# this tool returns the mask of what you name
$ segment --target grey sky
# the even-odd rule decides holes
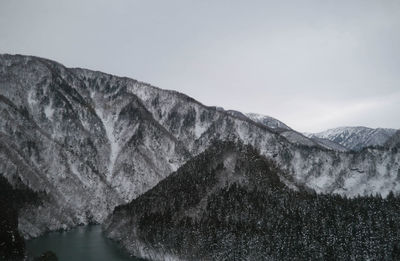
[[[285,1],[154,1],[114,0],[110,1],[0,0],[0,53],[17,53],[34,55],[56,60],[70,67],[82,67],[134,78],[167,89],[173,89],[187,94],[207,105],[216,105],[245,112],[256,112],[276,117],[299,131],[318,131],[336,126],[353,125],[400,128],[400,1],[383,0]]]

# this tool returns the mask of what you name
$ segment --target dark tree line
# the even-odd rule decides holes
[[[400,260],[400,199],[391,195],[385,200],[378,196],[363,197],[348,199],[338,196],[320,195],[286,190],[269,193],[255,189],[251,190],[235,184],[226,189],[221,189],[208,199],[207,207],[198,219],[187,216],[175,218],[173,208],[168,208],[163,212],[156,212],[143,215],[140,220],[139,227],[141,237],[152,245],[156,245],[161,242],[166,249],[172,249],[176,252],[194,257],[203,256],[212,259],[219,254],[234,259],[253,255],[258,260],[269,258],[275,260]]]
[[[189,162],[175,174],[130,204],[118,208],[116,212],[123,210],[129,215],[133,226],[136,226],[139,239],[155,249],[172,253],[188,259],[221,260],[328,260],[400,260],[400,198],[392,193],[384,199],[379,195],[366,197],[348,198],[337,195],[323,195],[304,190],[296,191],[288,189],[278,178],[279,171],[273,163],[258,155],[257,150],[241,145],[236,148],[231,145],[217,143],[215,148],[207,151],[196,159]],[[235,174],[245,178],[247,182],[234,182],[222,186],[218,185],[226,169],[221,162],[231,153],[236,153]]]
[[[0,208],[1,206],[0,215],[0,260],[23,260],[25,253],[25,245],[23,237],[18,233],[18,212],[20,208],[24,206],[24,204],[35,204],[39,202],[38,194],[26,187],[22,185],[15,189],[10,185],[6,178],[5,179],[1,173],[0,176]]]

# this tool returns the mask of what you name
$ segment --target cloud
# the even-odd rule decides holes
[[[57,60],[69,66],[85,67],[146,81],[163,88],[181,91],[208,105],[217,105],[246,112],[257,112],[273,116],[302,131],[313,131],[341,125],[362,125],[400,128],[398,114],[400,101],[398,94],[400,79],[398,71],[400,67],[400,1],[381,1],[358,0],[344,1],[319,1],[315,0],[297,1],[178,1],[129,1],[125,0],[105,1],[49,1],[5,0],[0,2],[0,52],[37,55]]]

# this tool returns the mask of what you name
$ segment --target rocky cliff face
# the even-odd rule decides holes
[[[66,68],[58,63],[36,57],[0,55],[0,170],[11,183],[18,178],[34,191],[46,191],[47,197],[40,208],[28,208],[20,213],[20,229],[25,236],[36,236],[45,231],[69,227],[90,222],[103,222],[115,206],[129,202],[151,188],[185,163],[189,158],[202,152],[215,140],[233,139],[255,146],[261,154],[272,160],[283,169],[281,179],[288,185],[294,187],[303,185],[314,189],[319,192],[338,193],[353,196],[357,194],[381,193],[385,196],[391,190],[400,191],[399,170],[400,155],[398,151],[381,149],[368,149],[355,153],[328,150],[301,135],[301,139],[285,136],[274,130],[247,118],[233,115],[215,107],[208,107],[181,93],[160,89],[138,81],[83,69]]]

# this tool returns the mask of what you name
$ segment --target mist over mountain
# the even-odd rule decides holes
[[[285,191],[289,189],[305,191],[312,190],[318,193],[335,194],[353,198],[377,193],[384,197],[400,191],[400,179],[398,142],[393,141],[390,146],[369,147],[355,151],[346,151],[337,145],[308,137],[270,118],[261,120],[238,112],[226,111],[218,107],[206,106],[182,93],[162,89],[131,79],[79,68],[67,68],[56,62],[37,57],[16,55],[0,55],[0,174],[15,188],[20,183],[28,189],[42,194],[40,207],[25,204],[18,212],[18,229],[24,238],[36,237],[46,232],[92,223],[103,223],[117,206],[128,204],[151,189],[196,156],[201,155],[214,142],[227,140],[249,146],[279,170],[272,179]],[[233,182],[232,177],[228,175],[227,182]]]

